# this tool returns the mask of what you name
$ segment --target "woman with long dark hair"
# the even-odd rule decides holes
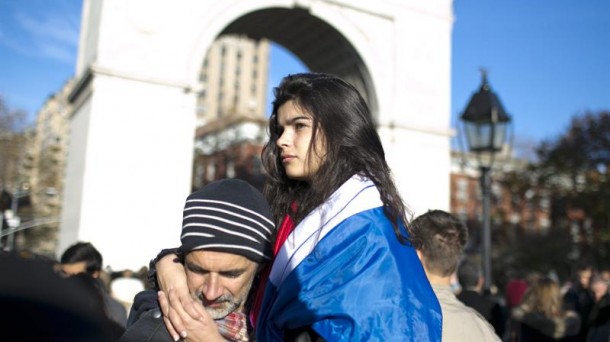
[[[366,102],[352,85],[333,75],[317,73],[304,73],[286,76],[275,90],[275,99],[269,122],[269,140],[262,153],[263,164],[268,175],[265,194],[272,207],[273,215],[278,227],[274,249],[275,260],[259,284],[250,314],[258,341],[308,340],[347,341],[377,340],[384,341],[441,341],[441,314],[440,307],[414,250],[410,244],[405,207],[392,178],[381,142]],[[162,280],[169,285],[172,280]]]
[[[406,229],[406,208],[393,182],[391,172],[385,160],[385,154],[371,115],[364,100],[353,86],[335,76],[313,73],[287,76],[275,91],[275,99],[269,123],[270,138],[263,151],[263,161],[269,177],[265,192],[272,205],[275,219],[280,223],[276,244],[277,257],[274,261],[257,325],[257,336],[261,340],[282,338],[282,333],[297,335],[304,329],[327,340],[357,340],[375,338],[383,340],[405,340],[426,337],[431,341],[440,330],[433,325],[441,323],[438,307],[415,253],[408,243],[408,233]],[[419,305],[412,303],[408,297],[417,293]]]

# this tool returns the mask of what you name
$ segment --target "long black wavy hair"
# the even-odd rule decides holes
[[[352,85],[333,75],[320,73],[300,73],[286,76],[274,90],[273,110],[269,120],[269,140],[262,150],[262,161],[268,176],[264,192],[271,205],[275,221],[279,224],[286,214],[291,215],[297,224],[309,213],[325,201],[345,182],[355,174],[363,175],[372,180],[380,192],[385,214],[393,223],[395,233],[400,242],[404,243],[409,240],[400,227],[407,227],[407,210],[394,184],[390,170],[385,159],[385,153],[367,104],[356,89]],[[288,178],[280,159],[280,150],[276,143],[282,133],[277,121],[278,109],[288,101],[292,101],[296,107],[310,114],[313,119],[311,140],[308,152],[307,162],[311,161],[312,155],[326,154],[318,170],[307,182]],[[315,141],[323,138],[325,151],[317,151]],[[296,210],[292,208],[294,201],[297,205]]]

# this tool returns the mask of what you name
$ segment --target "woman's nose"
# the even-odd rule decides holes
[[[276,143],[279,148],[288,146],[289,142],[289,134],[286,129],[280,135],[277,140]]]

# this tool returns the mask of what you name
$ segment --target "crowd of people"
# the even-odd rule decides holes
[[[40,314],[36,321],[54,322],[56,326],[39,330],[31,340],[76,341],[504,341],[607,341],[610,333],[608,279],[588,268],[583,268],[573,286],[563,288],[556,279],[542,275],[514,279],[507,286],[505,300],[485,294],[479,265],[464,259],[464,248],[468,240],[468,230],[455,216],[441,210],[431,210],[413,219],[396,188],[373,118],[364,99],[352,85],[331,74],[305,73],[286,76],[276,89],[269,125],[269,140],[261,153],[268,180],[262,193],[243,180],[225,179],[210,183],[189,195],[184,205],[181,246],[168,246],[151,261],[148,274],[148,288],[135,296],[128,315],[100,280],[102,257],[90,243],[80,242],[69,248],[44,276],[58,289],[51,293],[56,301],[81,302],[78,311],[51,305],[41,296],[47,315]],[[25,278],[7,280],[5,275],[0,282],[2,302],[17,310],[28,298],[15,289]],[[59,329],[59,323],[80,324],[81,329],[72,329],[69,336]],[[30,278],[28,296],[44,286]],[[7,268],[30,272],[43,272],[24,264]],[[74,316],[88,318],[87,325],[70,319]],[[48,315],[48,310],[60,311],[68,317]],[[64,284],[71,292],[59,290]],[[10,262],[4,255],[0,262]]]
[[[8,340],[23,341],[117,341],[125,331],[128,313],[126,303],[121,303],[113,296],[107,280],[109,275],[102,269],[103,261],[101,253],[89,242],[77,242],[64,251],[58,260],[25,252],[5,251],[0,252],[0,305],[5,313],[0,321],[4,335]]]

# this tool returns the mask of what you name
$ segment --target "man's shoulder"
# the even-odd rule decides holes
[[[143,342],[141,341],[150,342],[169,342],[173,340],[165,327],[160,309],[156,308],[142,312],[139,316],[137,320],[132,323],[121,337],[119,342]]]
[[[452,300],[448,298],[439,299],[443,314],[443,336],[454,341],[475,341],[479,340],[490,341],[501,341],[495,333],[493,326],[477,311],[458,300]]]
[[[138,307],[148,310],[152,308],[159,307],[157,291],[152,289],[148,289],[150,290],[145,290],[140,292],[135,295],[133,306]]]
[[[123,342],[139,341],[156,342],[174,341],[165,327],[159,304],[156,290],[147,290],[139,292],[134,298],[134,301],[128,318],[127,329],[119,341]]]
[[[127,329],[136,322],[145,313],[152,310],[160,310],[157,294],[157,290],[146,290],[140,292],[134,297],[134,301],[131,308],[127,321]]]

